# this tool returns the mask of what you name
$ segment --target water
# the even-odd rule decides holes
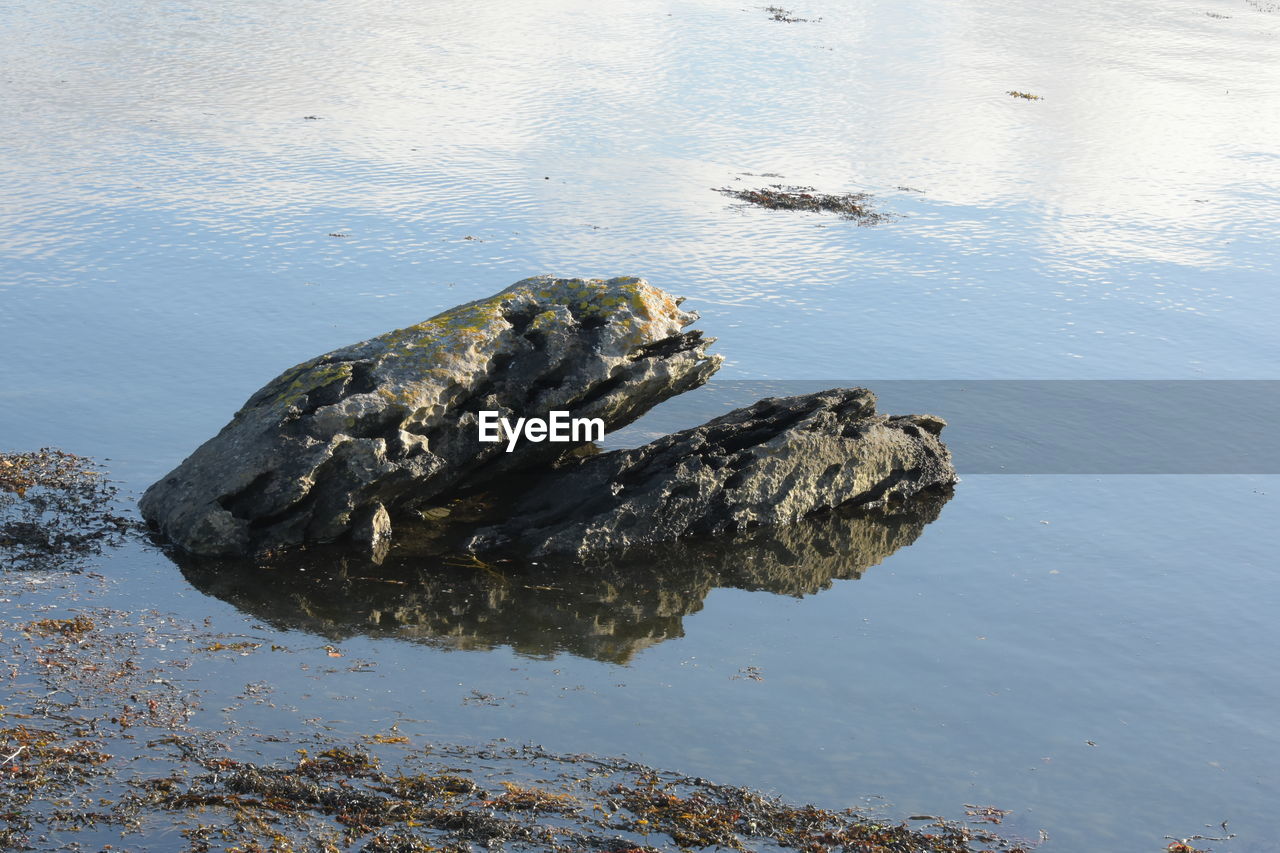
[[[736,379],[1275,379],[1279,365],[1276,228],[1280,207],[1280,14],[1264,3],[808,3],[791,25],[735,3],[425,7],[355,2],[54,2],[0,8],[0,187],[0,443],[11,449],[53,444],[101,458],[138,492],[220,427],[251,392],[292,363],[491,293],[530,274],[639,275],[690,300]],[[1229,818],[1236,850],[1268,849],[1280,758],[1277,682],[1276,476],[969,476],[916,541],[854,579],[799,599],[704,578],[656,633],[646,627],[624,653],[592,654],[586,625],[568,618],[530,636],[323,628],[204,594],[158,551],[125,548],[96,567],[115,581],[104,600],[211,620],[219,629],[321,647],[338,635],[346,655],[376,662],[375,672],[301,673],[293,656],[237,655],[206,676],[238,685],[267,679],[300,708],[353,732],[399,716],[422,737],[473,742],[497,735],[568,751],[601,751],[838,806],[880,794],[897,813],[962,814],[964,802],[1013,808],[1007,827],[1051,834],[1044,850],[1151,849]],[[869,193],[896,220],[870,229],[828,218],[735,208],[712,188],[778,182]]]

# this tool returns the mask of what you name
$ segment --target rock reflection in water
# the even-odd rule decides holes
[[[710,590],[721,586],[802,597],[829,588],[834,580],[859,578],[863,571],[916,540],[950,497],[950,489],[925,495],[892,512],[865,513],[849,508],[810,517],[786,528],[757,528],[734,536],[685,541],[603,560],[595,564],[491,562],[452,552],[398,544],[380,565],[338,549],[320,548],[294,553],[265,565],[246,561],[212,561],[174,555],[192,585],[280,628],[309,631],[335,641],[359,634],[401,637],[447,648],[486,649],[507,645],[521,655],[546,658],[562,652],[623,664],[644,648],[683,633],[683,617],[699,610]]]

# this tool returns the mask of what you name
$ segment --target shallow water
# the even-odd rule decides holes
[[[1088,4],[816,3],[793,9],[808,22],[778,23],[760,9],[714,3],[457,7],[280,1],[248,4],[48,2],[0,10],[0,145],[0,444],[12,449],[54,444],[98,457],[138,492],[220,427],[253,390],[294,362],[491,293],[529,274],[638,275],[690,299],[735,379],[1197,379],[1275,379],[1279,365],[1276,223],[1280,210],[1280,14],[1253,2]],[[550,619],[527,635],[344,628],[343,653],[376,663],[373,672],[302,672],[293,656],[232,656],[205,675],[228,691],[264,679],[300,708],[356,733],[401,716],[422,735],[447,741],[536,741],[553,750],[606,752],[835,806],[883,795],[897,814],[963,814],[964,802],[1014,809],[1005,826],[1031,837],[1047,829],[1046,850],[1151,849],[1229,819],[1236,850],[1269,849],[1280,754],[1276,554],[1276,476],[968,475],[919,538],[854,579],[799,598],[702,578],[687,582],[664,622],[604,656],[583,636],[615,637],[597,620]],[[212,619],[217,629],[323,647],[334,635],[201,592],[161,553],[135,547],[102,560],[111,602]],[[894,220],[869,229],[831,218],[735,208],[712,188],[781,182],[872,193]],[[513,595],[506,621],[524,626],[524,591]],[[615,635],[640,605],[620,597]]]

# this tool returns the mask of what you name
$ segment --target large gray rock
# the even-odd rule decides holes
[[[560,279],[544,276],[524,280],[492,297],[454,308],[422,323],[340,349],[293,367],[254,394],[228,425],[144,494],[139,506],[145,519],[166,538],[191,553],[208,556],[241,556],[301,543],[332,541],[351,534],[368,544],[386,539],[390,517],[448,491],[484,483],[512,470],[547,464],[567,449],[567,444],[522,442],[509,454],[505,444],[482,444],[477,439],[477,411],[496,410],[504,417],[545,416],[551,410],[569,410],[574,417],[602,418],[609,430],[626,424],[660,401],[701,384],[721,365],[721,356],[707,355],[700,331],[682,331],[697,315],[680,310],[678,300],[634,276],[604,280]]]
[[[598,455],[546,476],[524,491],[502,523],[479,530],[467,545],[475,551],[508,550],[533,556],[559,554],[580,557],[675,540],[686,536],[728,533],[756,526],[789,524],[812,512],[848,504],[877,507],[905,501],[923,489],[956,482],[949,452],[937,437],[946,422],[931,415],[884,416],[875,413],[875,396],[867,389],[837,389],[803,396],[764,399],[695,428],[679,432],[634,449]]]

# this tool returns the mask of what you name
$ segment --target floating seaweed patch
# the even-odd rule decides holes
[[[201,650],[212,652],[229,650],[234,651],[239,651],[245,653],[251,652],[262,646],[262,643],[250,641],[237,641],[229,643],[224,643],[220,641],[213,641]]]
[[[83,615],[78,615],[69,619],[56,619],[50,618],[33,621],[23,626],[27,633],[43,636],[56,636],[77,637],[95,629],[95,624],[91,618]]]
[[[66,802],[86,788],[94,787],[98,778],[107,772],[102,768],[112,757],[100,750],[101,743],[97,740],[73,737],[56,730],[18,725],[0,728],[0,798],[6,808],[0,814],[0,847],[25,849],[26,834],[37,818],[30,810],[42,803],[54,801]],[[51,816],[56,821],[68,824],[70,814],[66,809]]]
[[[376,733],[374,734],[365,735],[363,739],[367,742],[381,744],[405,744],[409,743],[409,739],[401,735]]]
[[[965,804],[967,816],[974,818],[980,821],[997,824],[1002,823],[1005,817],[1012,812],[1008,810],[999,809],[993,806],[981,806],[970,804]]]
[[[506,791],[497,798],[484,803],[495,808],[510,811],[547,811],[567,813],[578,811],[581,804],[569,793],[557,793],[530,786],[523,786],[503,780],[500,784]]]
[[[740,190],[724,187],[715,190],[750,205],[770,209],[822,213],[835,213],[860,225],[873,225],[892,217],[874,210],[868,205],[872,195],[865,193],[828,194],[818,192],[812,187],[775,184],[763,188]]]
[[[816,19],[811,19],[799,17],[793,12],[782,7],[776,6],[766,6],[763,10],[769,14],[772,20],[786,23],[809,22]],[[821,20],[820,18],[815,20]]]
[[[1007,94],[1012,97],[1030,100],[1043,100],[1042,96],[1016,90],[1009,90]]]
[[[23,569],[76,569],[83,558],[101,553],[104,547],[122,544],[127,535],[138,530],[140,525],[118,513],[117,492],[91,459],[51,448],[44,448],[38,451],[22,453],[0,453],[0,567]]]

